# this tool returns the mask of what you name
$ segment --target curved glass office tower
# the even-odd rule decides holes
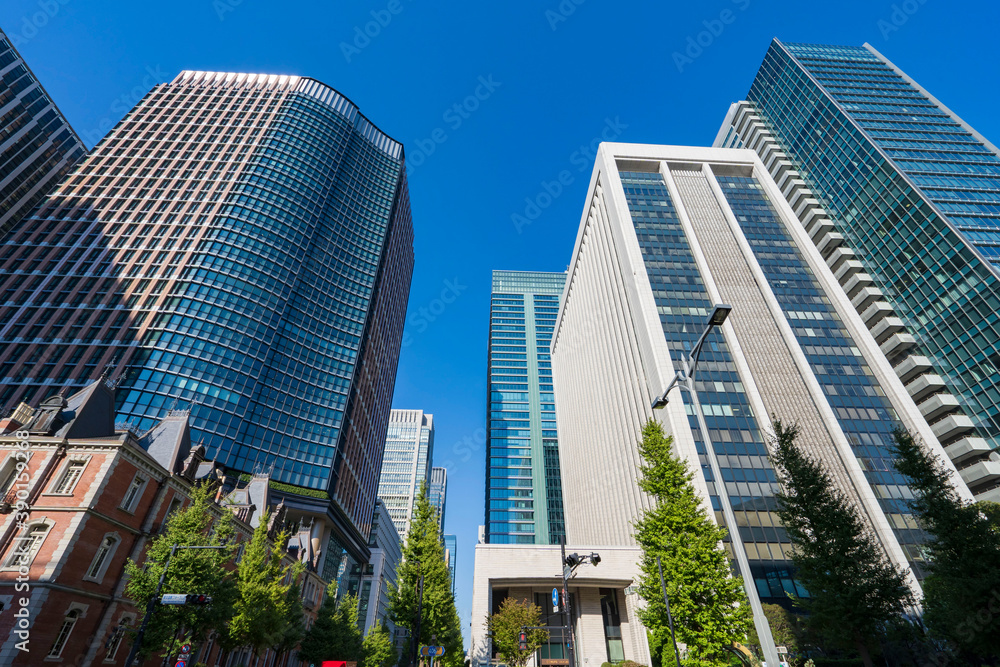
[[[0,403],[8,408],[18,400],[37,401],[63,387],[92,379],[113,361],[110,379],[120,382],[118,415],[143,431],[172,409],[191,409],[194,438],[221,462],[237,471],[272,470],[272,480],[330,494],[335,508],[330,518],[364,552],[375,499],[413,264],[412,230],[402,146],[372,125],[347,98],[318,81],[299,77],[184,71],[171,83],[156,86],[62,183],[36,214],[19,225],[4,248],[0,295]],[[327,539],[316,527],[316,550]]]

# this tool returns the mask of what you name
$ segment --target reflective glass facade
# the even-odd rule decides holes
[[[419,410],[392,410],[387,433],[378,489],[378,496],[385,505],[401,539],[405,541],[416,504],[416,500],[423,484],[428,483],[427,491],[433,504],[433,492],[431,488],[434,433],[433,415],[426,414]]]
[[[439,518],[439,524],[442,531],[444,530],[445,520],[447,485],[447,470],[444,468],[433,467],[431,471],[429,488],[428,486],[430,504],[436,508]]]
[[[486,542],[498,544],[558,544],[565,536],[550,352],[551,340],[566,274],[511,271],[493,271],[489,350],[486,516]]]
[[[58,187],[35,214],[14,228],[0,255],[4,278],[0,294],[0,405],[37,401],[64,386],[79,385],[106,370],[119,385],[119,418],[143,431],[174,407],[191,408],[192,436],[223,464],[242,472],[266,467],[275,481],[327,492],[344,516],[355,543],[365,544],[374,504],[413,263],[412,230],[401,146],[379,131],[345,97],[317,81],[296,77],[183,71],[172,83],[156,86]]]
[[[85,147],[4,33],[0,30],[0,241],[22,216],[27,215],[86,152]]]
[[[747,96],[769,129],[907,327],[976,428],[995,449],[1000,443],[1000,281],[994,261],[1000,244],[1000,160],[992,146],[870,47],[850,47],[786,44],[774,40]]]

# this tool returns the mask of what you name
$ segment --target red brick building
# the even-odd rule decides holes
[[[141,560],[150,540],[162,531],[169,513],[187,505],[195,483],[214,483],[231,490],[235,485],[214,462],[204,460],[204,447],[191,444],[187,412],[172,412],[144,435],[114,423],[114,390],[99,380],[73,396],[48,398],[34,411],[24,406],[0,423],[0,639],[0,665],[123,665],[132,643],[126,628],[135,627],[143,614],[124,597],[126,559]],[[266,475],[256,476],[245,486],[217,496],[235,512],[241,541],[248,539],[263,508],[274,505]],[[312,570],[302,583],[307,626],[312,621],[326,583]],[[220,650],[211,640],[194,657],[210,666],[218,663]],[[287,518],[280,504],[273,518],[276,524]],[[297,660],[286,654],[280,664],[299,665]],[[258,663],[270,667],[273,655],[267,654]],[[295,537],[291,546],[301,545],[307,536]],[[306,554],[307,549],[292,549],[290,554]],[[146,662],[149,667],[161,664],[159,658]]]

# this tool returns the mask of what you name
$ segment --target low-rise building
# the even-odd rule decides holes
[[[249,539],[265,507],[272,507],[272,533],[292,517],[270,492],[267,475],[257,475],[239,489],[240,480],[226,477],[222,468],[205,458],[205,448],[191,442],[187,411],[173,411],[145,434],[114,422],[115,390],[100,380],[69,397],[55,396],[44,401],[36,411],[23,405],[9,418],[0,421],[0,581],[0,638],[0,665],[123,665],[130,648],[126,630],[135,627],[144,614],[124,596],[126,581],[124,570],[128,558],[141,563],[150,541],[164,530],[170,514],[188,505],[195,484],[207,483],[219,486],[213,510],[219,517],[228,505],[237,517],[234,523],[241,543]],[[314,620],[326,583],[314,569],[308,569],[301,583],[307,626]],[[221,655],[217,643],[211,637],[193,657],[214,666]],[[288,561],[308,551],[294,548],[304,540],[295,535]],[[283,665],[297,666],[298,660],[286,654]],[[145,663],[150,667],[161,662],[158,657]]]

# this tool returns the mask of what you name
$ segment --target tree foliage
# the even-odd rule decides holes
[[[391,667],[395,664],[397,657],[392,635],[384,622],[380,622],[370,629],[363,642],[363,652],[362,667]]]
[[[238,595],[234,608],[234,615],[228,625],[229,638],[231,646],[250,646],[255,653],[279,643],[288,621],[287,613],[289,585],[282,583],[288,569],[281,564],[285,544],[288,538],[287,533],[280,533],[272,549],[268,542],[268,513],[266,509],[261,516],[260,521],[244,551],[237,568],[236,581]]]
[[[464,655],[460,623],[451,589],[450,574],[445,561],[444,550],[436,510],[427,499],[427,487],[425,481],[421,486],[403,552],[403,559],[397,569],[397,584],[389,588],[391,620],[398,626],[412,629],[416,627],[417,611],[417,588],[422,574],[423,584],[419,645],[431,645],[432,636],[436,636],[437,645],[445,647],[445,656],[434,661],[444,667],[462,667]],[[401,664],[408,664],[410,656],[406,653],[401,659]]]
[[[673,650],[657,565],[657,556],[661,558],[677,639],[687,645],[688,657],[684,664],[693,667],[708,667],[727,663],[726,648],[736,641],[744,641],[752,625],[751,614],[741,579],[732,576],[727,555],[720,545],[726,534],[725,529],[715,524],[704,510],[692,482],[693,476],[686,463],[672,452],[672,438],[665,436],[660,424],[650,419],[643,429],[639,450],[644,462],[640,487],[656,500],[656,506],[645,513],[636,524],[636,538],[643,551],[639,592],[648,605],[639,612],[639,617],[657,640],[652,643],[662,648],[664,664],[671,664]]]
[[[139,655],[143,660],[158,651],[169,648],[178,627],[182,627],[184,636],[199,640],[214,630],[224,635],[225,625],[232,616],[237,594],[235,582],[226,567],[235,552],[233,518],[230,511],[223,511],[220,518],[213,523],[212,489],[206,483],[193,488],[190,506],[173,513],[167,521],[166,530],[151,541],[143,567],[130,559],[126,563],[127,585],[125,593],[140,609],[144,609],[154,595],[160,576],[169,561],[161,594],[204,594],[212,596],[212,603],[204,606],[188,605],[158,606],[151,617]],[[171,559],[171,547],[176,544],[182,546],[214,546],[220,549],[178,549]]]
[[[272,647],[276,653],[276,664],[281,655],[296,648],[305,636],[304,613],[301,598],[301,581],[306,565],[300,561],[296,561],[291,567],[291,581],[285,595],[285,608],[284,621],[281,632],[275,639]]]
[[[913,603],[905,571],[892,564],[857,509],[834,484],[821,465],[804,454],[796,442],[799,432],[797,424],[786,425],[775,418],[771,458],[783,490],[777,495],[779,516],[794,547],[792,559],[797,569],[796,579],[809,593],[809,597],[797,600],[809,613],[806,625],[819,636],[833,645],[854,645],[866,666],[872,665],[868,647],[875,642],[889,624],[898,620]]]
[[[506,598],[502,602],[498,612],[489,617],[486,622],[487,630],[493,635],[493,644],[497,650],[501,661],[511,667],[524,667],[535,652],[548,641],[549,635],[547,631],[539,629],[525,630],[527,650],[520,650],[519,643],[521,628],[525,626],[541,626],[541,608],[527,600],[518,601],[513,598]]]
[[[353,595],[346,595],[338,603],[336,599],[336,583],[331,583],[318,613],[316,621],[308,631],[302,641],[299,656],[303,661],[319,664],[325,660],[334,660],[357,661],[361,659],[363,641],[358,624],[358,598]]]
[[[964,664],[973,664],[985,660],[994,660],[1000,653],[1000,532],[998,528],[996,507],[992,504],[972,504],[964,502],[952,484],[952,473],[938,458],[928,451],[908,432],[897,429],[894,440],[894,465],[899,472],[908,478],[915,496],[910,505],[920,525],[931,537],[926,547],[929,574],[924,581],[924,620],[931,634],[950,641],[961,655]]]

